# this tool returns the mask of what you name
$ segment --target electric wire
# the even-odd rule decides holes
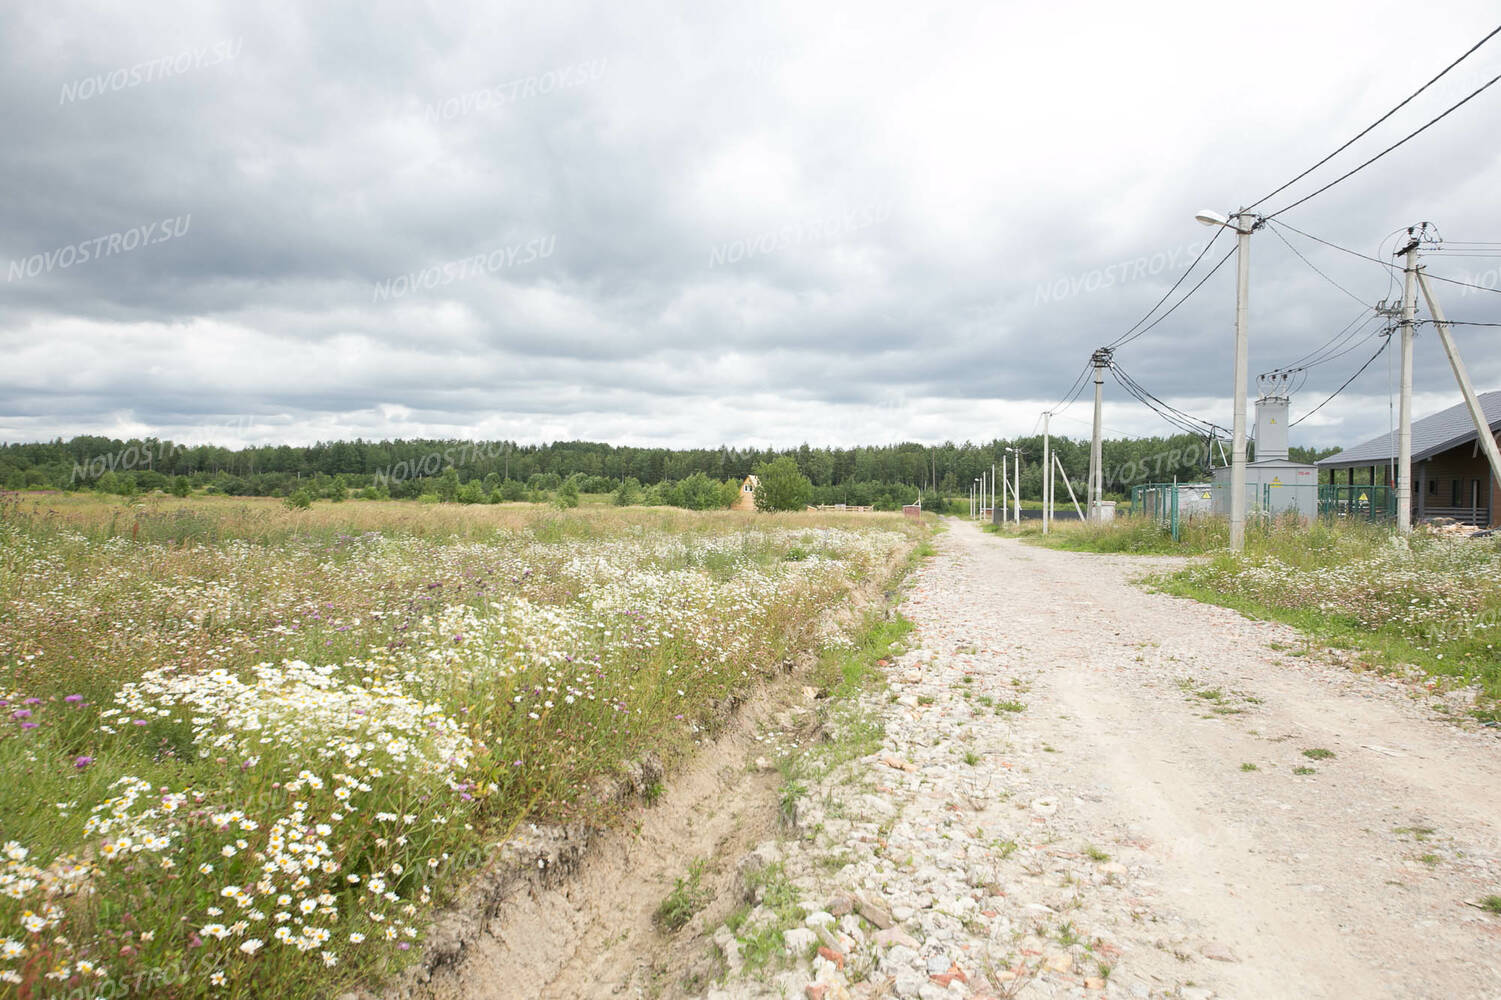
[[[1331,248],[1372,262],[1400,273],[1404,270],[1400,265],[1373,257],[1324,239],[1280,221],[1271,223],[1273,226],[1282,227]],[[1432,273],[1425,268],[1423,273],[1426,278],[1483,291],[1501,294],[1501,288],[1488,288],[1484,286]]]
[[[1498,26],[1419,88],[1359,133],[1313,165],[1281,186],[1250,205],[1246,210],[1252,209],[1273,197],[1319,168],[1369,133],[1417,97],[1480,47],[1501,31],[1501,26]]]
[[[1154,305],[1132,327],[1110,344],[1106,345],[1107,349],[1113,349],[1133,339],[1132,333],[1151,317],[1183,282],[1205,256],[1223,231],[1223,227],[1218,227],[1212,237],[1183,273]]]
[[[1167,403],[1154,395],[1117,364],[1113,362],[1109,366],[1116,379],[1130,394],[1171,424],[1188,433],[1199,434],[1212,433],[1219,428],[1213,423],[1194,416]]]
[[[1425,131],[1501,80],[1501,74],[1497,74],[1484,84],[1434,118],[1344,174],[1300,199],[1267,216],[1265,220],[1269,221],[1303,204],[1337,185],[1385,156]]]
[[[1316,266],[1294,246],[1287,239],[1277,228],[1273,227],[1272,231],[1300,260],[1328,283],[1355,301],[1364,305],[1366,300],[1362,298],[1340,284]]]
[[[1112,350],[1145,334],[1168,317],[1193,295],[1236,253],[1236,248],[1232,247],[1221,259],[1172,306],[1150,323],[1127,338],[1119,340],[1111,346]]]
[[[1391,338],[1386,338],[1374,354],[1329,396],[1308,412],[1288,425],[1290,427],[1295,426],[1310,417],[1342,392],[1362,374],[1387,348],[1391,342]]]
[[[1374,313],[1374,307],[1366,306],[1358,314],[1337,333],[1323,344],[1315,348],[1283,368],[1274,369],[1266,374],[1275,374],[1280,372],[1297,370],[1299,366],[1303,366],[1338,342],[1342,341],[1359,322],[1364,318],[1369,322],[1369,315]]]

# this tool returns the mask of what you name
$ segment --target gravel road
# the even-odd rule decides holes
[[[759,846],[757,860],[783,863],[808,917],[784,936],[793,952],[814,957],[777,976],[742,971],[741,951],[770,912],[757,906],[741,929],[716,935],[731,972],[707,997],[966,997],[1501,998],[1501,917],[1474,905],[1501,888],[1501,739],[1440,719],[1421,689],[1345,668],[1305,649],[1297,632],[1221,609],[1148,592],[1131,581],[1164,561],[1057,552],[981,534],[972,524],[954,521],[908,590],[903,611],[917,626],[912,649],[890,668],[890,688],[865,703],[886,724],[886,745],[825,777],[798,806],[795,835]]]

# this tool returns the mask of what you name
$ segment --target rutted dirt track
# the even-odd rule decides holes
[[[917,626],[912,648],[890,670],[890,690],[865,699],[887,728],[883,750],[843,766],[810,790],[793,831],[776,840],[772,776],[750,774],[746,760],[764,751],[749,720],[677,789],[637,843],[624,838],[594,858],[567,888],[510,903],[440,994],[465,997],[800,996],[815,982],[822,997],[968,997],[1501,998],[1501,919],[1469,904],[1501,891],[1501,739],[1440,720],[1413,689],[1303,656],[1298,633],[1226,610],[1146,592],[1130,581],[1161,561],[1056,552],[980,534],[971,524],[954,522],[909,588],[903,611]],[[782,858],[820,940],[840,952],[838,963],[806,958],[785,974],[739,970],[738,946],[714,928],[740,896],[733,870],[759,839],[764,856]],[[717,901],[675,938],[651,929],[649,914],[693,855],[715,857]]]
[[[1250,621],[1235,612],[1145,592],[1129,582],[1151,561],[1057,552],[986,537],[962,524],[946,540],[946,566],[935,567],[921,600],[908,611],[932,637],[964,630],[994,651],[982,658],[1032,684],[1014,740],[1053,747],[1038,782],[1055,786],[1061,813],[1074,812],[1073,831],[1104,847],[1123,834],[1142,843],[1140,850],[1114,848],[1127,863],[1141,866],[1158,898],[1181,917],[1191,935],[1223,945],[1238,961],[1201,966],[1195,979],[1233,997],[1501,997],[1501,923],[1465,903],[1501,890],[1501,742],[1488,733],[1466,733],[1440,719],[1402,688],[1272,649],[1298,645],[1298,634],[1280,625]],[[1310,759],[1305,749],[1333,751],[1332,759]]]

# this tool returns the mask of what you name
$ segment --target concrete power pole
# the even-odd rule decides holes
[[[1248,362],[1248,314],[1250,237],[1259,220],[1256,216],[1244,212],[1234,216],[1234,227],[1237,234],[1237,290],[1234,357],[1234,410],[1232,424],[1232,453],[1231,457],[1229,547],[1233,551],[1243,551],[1247,504],[1246,489],[1246,421]]]
[[[1422,270],[1418,269],[1416,273],[1417,279],[1457,382],[1477,432],[1477,443],[1487,457],[1494,478],[1501,481],[1501,451],[1498,447],[1448,327],[1448,323],[1440,305],[1434,296]]]
[[[1051,499],[1048,494],[1049,476],[1043,475],[1041,488],[1042,494],[1042,530],[1044,534],[1049,533],[1051,526]],[[1046,412],[1043,415],[1043,460],[1046,469],[1050,460],[1050,433],[1049,429],[1050,413]]]
[[[1401,329],[1399,421],[1397,472],[1397,517],[1399,530],[1404,533],[1411,532],[1412,488],[1411,429],[1413,378],[1413,349],[1416,296],[1417,257],[1421,229],[1411,226],[1408,231],[1410,239],[1398,255],[1405,255]]]
[[[1107,348],[1102,348],[1094,352],[1091,359],[1094,370],[1094,405],[1089,477],[1087,514],[1089,521],[1097,521],[1103,496],[1102,425],[1103,371],[1110,364],[1113,352]]]

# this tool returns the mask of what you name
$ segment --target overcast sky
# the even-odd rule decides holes
[[[1359,131],[1494,27],[1495,3],[1260,2],[1255,4],[783,3],[214,3],[127,5],[11,0],[0,20],[0,441],[95,433],[232,443],[405,436],[592,440],[676,446],[835,444],[982,439],[1028,433],[1067,390],[1094,347],[1114,340],[1158,298],[1211,234],[1192,215],[1253,202]],[[1501,84],[1394,153],[1280,221],[1388,260],[1397,229],[1431,219],[1447,241],[1501,241]],[[1116,356],[1138,382],[1187,411],[1229,425],[1234,295],[1233,260],[1176,313]],[[1363,309],[1264,229],[1252,238],[1251,373],[1287,364],[1331,337]],[[1500,36],[1357,146],[1260,210],[1270,212],[1319,187],[1501,72]],[[1389,351],[1348,391],[1293,431],[1293,444],[1350,444],[1387,429]],[[1400,293],[1386,269],[1286,234],[1308,260],[1366,304]],[[1459,399],[1436,337],[1425,328],[1416,344],[1419,415]],[[1299,417],[1340,385],[1380,344],[1369,340],[1312,372],[1292,403]],[[1112,435],[1165,433],[1167,425],[1107,381],[1104,422]],[[1501,388],[1497,331],[1469,327],[1458,338],[1478,388]],[[1501,321],[1501,294],[1437,285],[1450,318]],[[1430,271],[1496,287],[1501,258],[1429,255]],[[1058,433],[1087,435],[1088,396],[1053,421]]]

